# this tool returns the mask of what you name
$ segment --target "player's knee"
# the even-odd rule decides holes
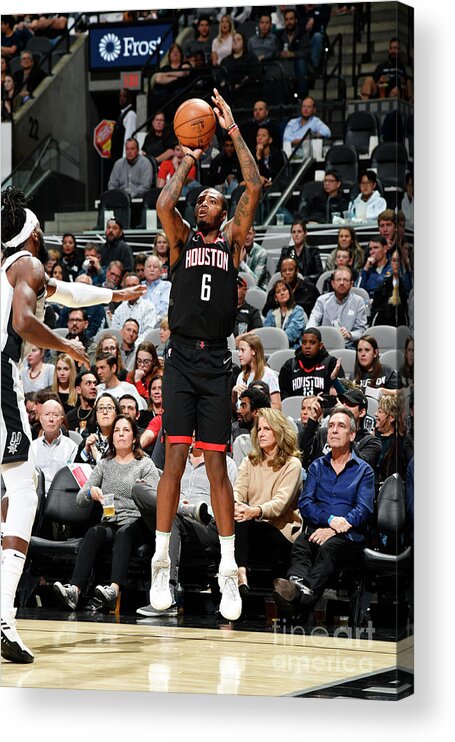
[[[37,493],[31,483],[23,482],[21,486],[8,491],[8,506],[7,515],[3,530],[3,535],[8,537],[13,536],[18,537],[28,542],[29,541],[34,520],[38,501]]]

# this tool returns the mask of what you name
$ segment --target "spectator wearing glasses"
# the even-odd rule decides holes
[[[106,322],[106,315],[104,305],[93,305],[91,306],[86,306],[83,311],[88,323],[84,331],[87,339],[91,341],[98,331],[103,328]],[[58,316],[57,327],[69,326],[68,321],[70,316],[75,310],[71,310],[63,306]],[[87,274],[83,273],[76,277],[75,282],[92,285],[92,278]],[[74,329],[78,329],[77,324]]]
[[[360,173],[358,182],[359,184],[360,192],[350,204],[349,209],[351,217],[357,219],[364,221],[374,221],[387,207],[386,202],[377,189],[377,177],[375,171],[371,170],[366,170]]]
[[[73,309],[69,311],[67,319],[68,334],[66,336],[67,339],[78,339],[83,345],[86,350],[91,342],[91,338],[88,333],[88,328],[89,324],[87,311],[84,309]]]
[[[149,386],[152,378],[161,373],[162,369],[157,354],[156,348],[154,344],[148,341],[144,341],[138,345],[136,352],[134,369],[127,374],[127,381],[135,386],[138,393],[147,400],[149,400]]]
[[[302,196],[299,207],[299,212],[304,219],[310,222],[327,223],[332,223],[333,214],[337,212],[341,214],[348,209],[348,200],[344,194],[342,188],[342,182],[340,174],[335,169],[328,169],[325,173],[323,184],[323,193],[306,197]]]
[[[95,403],[93,412],[87,420],[87,424],[85,429],[82,433],[83,439],[79,445],[78,452],[75,460],[84,463],[88,463],[93,467],[101,458],[108,449],[109,445],[109,439],[116,416],[121,413],[121,409],[118,400],[109,393],[105,392],[99,396]]]
[[[112,260],[107,267],[105,280],[102,284],[102,287],[109,288],[113,290],[118,289],[121,285],[125,270],[123,263],[119,260]],[[107,306],[105,311],[111,322],[112,320],[113,314],[120,303],[112,300]]]
[[[124,366],[124,361],[118,337],[108,330],[102,333],[102,337],[96,345],[92,345],[89,349],[89,357],[92,365],[94,364],[96,359],[104,353],[108,353],[115,356],[117,361],[117,375],[120,381],[126,380],[127,372]]]

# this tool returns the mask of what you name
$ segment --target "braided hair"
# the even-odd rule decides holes
[[[15,186],[8,186],[5,190],[1,192],[1,239],[4,244],[20,233],[25,223],[26,219],[25,209],[27,205],[26,199],[22,190]],[[15,247],[7,247],[2,244],[2,253],[5,258],[21,250],[24,245],[19,245]]]

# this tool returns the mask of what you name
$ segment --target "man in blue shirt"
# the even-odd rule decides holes
[[[335,407],[329,417],[327,439],[331,452],[315,460],[309,467],[306,481],[299,500],[299,509],[304,522],[303,529],[293,546],[287,581],[280,578],[274,581],[274,598],[279,606],[288,608],[292,604],[314,605],[323,593],[324,588],[334,571],[354,563],[360,555],[365,537],[365,528],[373,512],[375,491],[373,469],[352,451],[351,447],[356,435],[356,421],[351,411],[345,407]]]
[[[380,235],[371,239],[369,245],[370,251],[363,268],[361,272],[360,287],[365,289],[372,299],[377,288],[382,284],[384,280],[392,275],[392,268],[388,250],[387,239]]]
[[[171,282],[161,278],[162,265],[161,261],[157,256],[151,255],[146,260],[144,271],[145,280],[143,283],[147,286],[147,290],[143,297],[146,300],[151,301],[155,308],[156,318],[156,328],[161,321],[168,313],[169,301],[171,286]]]
[[[288,141],[294,147],[301,142],[307,131],[311,129],[312,137],[318,137],[327,138],[331,137],[331,130],[322,120],[315,115],[316,111],[316,101],[311,96],[304,98],[301,104],[301,116],[291,119],[286,126],[283,135],[283,145]]]

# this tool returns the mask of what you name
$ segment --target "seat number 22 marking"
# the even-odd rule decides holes
[[[201,301],[210,301],[211,293],[211,282],[212,276],[209,274],[203,274],[201,284]]]

